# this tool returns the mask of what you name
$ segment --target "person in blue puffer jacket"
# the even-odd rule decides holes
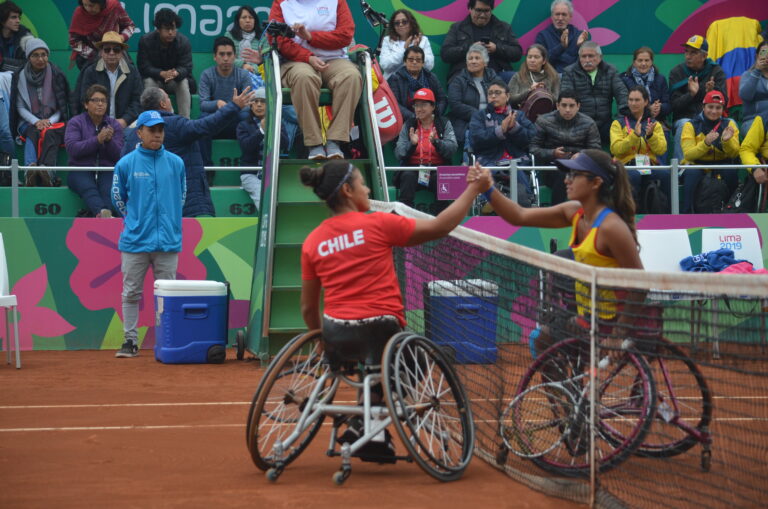
[[[155,279],[175,279],[179,253],[182,247],[182,210],[186,195],[186,180],[184,163],[180,157],[166,150],[163,145],[165,121],[159,111],[149,110],[140,114],[136,124],[136,134],[142,142],[136,149],[123,157],[115,165],[112,190],[112,201],[114,208],[125,218],[118,246],[121,253],[121,268],[123,275],[122,305],[125,341],[115,357],[134,357],[138,355],[138,339],[137,328],[141,296],[147,269],[152,266]]]

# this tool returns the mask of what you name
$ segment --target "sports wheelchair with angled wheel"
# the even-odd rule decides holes
[[[299,457],[319,431],[326,417],[332,418],[332,431],[326,455],[341,458],[341,468],[332,475],[335,484],[341,484],[351,475],[351,458],[357,457],[365,461],[394,464],[397,460],[414,461],[428,474],[441,481],[456,480],[462,475],[472,456],[475,433],[469,401],[456,373],[443,351],[427,338],[408,332],[395,333],[386,343],[380,367],[354,363],[332,364],[324,352],[320,329],[296,336],[284,346],[269,365],[257,388],[249,411],[246,432],[247,445],[254,463],[272,481],[277,480],[287,466]],[[387,427],[394,427],[408,454],[400,456],[389,454],[383,440],[389,438]],[[334,403],[334,398],[343,386],[351,387],[361,394],[361,403]],[[346,432],[340,436],[339,428],[354,419],[360,423],[359,436]],[[371,391],[380,384],[384,402],[376,402]]]

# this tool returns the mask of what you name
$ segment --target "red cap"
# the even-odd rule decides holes
[[[413,101],[421,100],[419,101],[429,101],[433,103],[436,103],[434,92],[430,89],[426,88],[418,89],[414,94]]]
[[[712,90],[706,94],[703,101],[703,104],[720,104],[724,106],[725,102],[723,93],[717,90]]]

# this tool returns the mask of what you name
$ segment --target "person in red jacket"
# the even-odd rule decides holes
[[[293,38],[277,36],[278,49],[284,61],[281,67],[282,82],[291,89],[291,97],[304,137],[304,143],[309,149],[309,159],[339,159],[344,157],[339,143],[348,142],[354,113],[362,91],[362,78],[357,68],[347,57],[347,48],[352,42],[355,27],[351,12],[345,0],[275,0],[270,11],[269,20],[287,23],[296,34]],[[326,134],[326,143],[323,147],[320,115],[318,111],[320,90],[324,86],[331,89],[333,98],[332,105],[333,117]]]

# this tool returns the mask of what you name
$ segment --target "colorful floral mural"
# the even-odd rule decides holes
[[[0,218],[0,230],[4,237],[12,292],[19,300],[19,334],[22,349],[53,349],[114,348],[122,342],[122,321],[120,253],[117,248],[122,222],[117,220]],[[258,220],[250,218],[221,218],[217,219],[185,219],[183,223],[183,246],[179,258],[179,279],[230,281],[232,294],[229,317],[230,335],[247,324],[251,277]],[[141,345],[146,348],[154,345],[154,326],[153,279],[150,270],[143,289],[139,321]],[[0,318],[0,331],[5,331],[4,313]]]

